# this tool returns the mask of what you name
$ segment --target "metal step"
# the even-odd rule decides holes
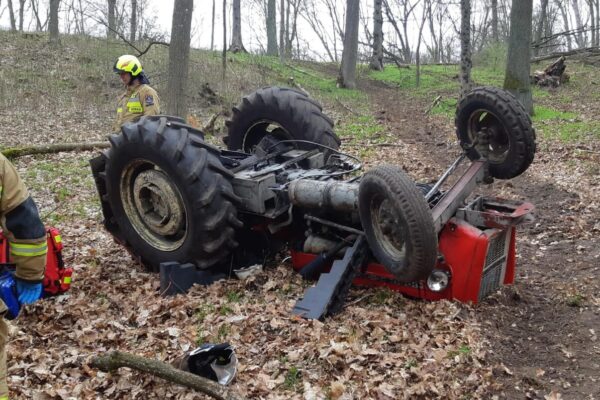
[[[352,281],[364,261],[365,257],[366,242],[364,236],[360,235],[355,241],[352,247],[347,248],[342,259],[334,261],[330,272],[321,274],[316,285],[307,289],[303,298],[297,301],[292,311],[293,314],[308,319],[321,319],[339,309],[346,296]]]

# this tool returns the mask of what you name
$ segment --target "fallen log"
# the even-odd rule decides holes
[[[540,57],[532,58],[530,62],[534,63],[551,59],[554,59],[558,57],[564,57],[583,54],[596,55],[600,53],[600,49],[596,47],[589,47],[587,48],[577,49],[569,51],[563,52],[554,53]]]
[[[112,372],[121,367],[127,367],[156,376],[169,381],[185,386],[203,393],[219,400],[244,400],[230,389],[215,382],[191,373],[177,369],[165,362],[154,360],[120,351],[113,351],[100,356],[96,356],[91,359],[90,365],[105,372]]]
[[[61,152],[80,151],[86,151],[111,147],[108,141],[105,142],[74,143],[64,143],[40,145],[26,146],[10,148],[0,149],[0,153],[10,159],[12,159],[27,155],[46,154],[52,154]]]

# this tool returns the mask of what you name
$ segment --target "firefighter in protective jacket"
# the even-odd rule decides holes
[[[12,262],[16,265],[15,277],[18,300],[20,304],[30,304],[36,301],[41,297],[43,289],[42,285],[46,261],[47,245],[45,228],[40,219],[37,207],[28,193],[15,168],[4,156],[0,153],[0,223],[4,234],[10,243],[10,254]],[[8,396],[6,360],[6,346],[8,339],[8,328],[4,318],[0,317],[0,400],[7,400]],[[0,299],[0,315],[4,315],[7,309],[6,305]]]
[[[127,88],[126,92],[119,98],[117,109],[117,117],[113,127],[114,132],[119,131],[122,125],[128,122],[133,122],[145,115],[156,115],[160,113],[160,108],[159,99],[157,93],[149,84],[150,82],[143,71],[142,66],[138,58],[132,55],[123,55],[117,59],[113,69],[119,75],[122,82]]]

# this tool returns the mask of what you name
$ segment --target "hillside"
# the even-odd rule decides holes
[[[342,313],[321,323],[292,318],[289,311],[307,286],[282,258],[270,264],[263,273],[248,281],[227,280],[174,298],[160,298],[157,275],[146,273],[103,229],[101,212],[88,162],[97,151],[21,157],[14,161],[39,205],[44,221],[59,228],[64,236],[66,263],[75,269],[74,283],[69,295],[44,300],[28,308],[14,325],[9,351],[9,385],[14,399],[71,399],[204,399],[189,390],[127,369],[105,375],[84,364],[91,355],[118,349],[171,362],[200,343],[228,341],[235,346],[240,363],[233,389],[248,398],[320,398],[343,399],[486,398],[579,399],[600,397],[600,351],[600,285],[597,278],[600,268],[600,120],[600,69],[568,61],[569,84],[555,90],[534,90],[538,152],[530,170],[512,181],[498,181],[484,191],[508,198],[528,200],[536,205],[536,222],[519,231],[516,285],[505,288],[476,307],[446,301],[431,303],[407,299],[391,291],[354,288]],[[190,112],[202,127],[216,113],[228,113],[244,94],[267,85],[297,85],[311,94],[335,122],[343,150],[363,158],[365,169],[383,162],[399,165],[416,180],[434,182],[460,152],[453,125],[457,80],[454,66],[429,66],[424,68],[421,88],[414,88],[414,71],[389,67],[381,74],[359,69],[359,89],[351,91],[335,88],[336,65],[303,63],[281,66],[276,59],[246,55],[229,55],[226,86],[221,84],[220,53],[191,52]],[[90,38],[65,37],[60,51],[50,50],[43,35],[0,33],[0,148],[31,144],[103,141],[109,134],[120,83],[111,70],[115,58],[128,50],[119,44]],[[167,49],[155,46],[141,60],[159,94],[166,87]],[[478,84],[500,85],[503,67],[489,63],[473,69]],[[211,142],[220,144],[226,118],[218,117]],[[438,95],[442,100],[426,113]]]

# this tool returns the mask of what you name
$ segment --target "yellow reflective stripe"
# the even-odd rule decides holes
[[[122,107],[118,107],[117,109],[117,113],[121,113],[123,111]]]
[[[54,237],[54,241],[58,244],[59,242],[60,244],[62,240],[61,235],[56,235]]]
[[[30,244],[12,243],[10,244],[11,248],[11,255],[30,257],[36,256],[43,255],[47,253],[47,242],[37,244]]]
[[[0,400],[9,400],[9,397],[7,396],[2,396],[1,398],[0,396]]]
[[[136,101],[130,101],[127,103],[127,107],[128,111],[134,113],[138,113],[143,112],[143,108],[141,103],[140,101],[136,99]]]
[[[66,284],[70,284],[72,279],[73,278],[66,276],[68,277],[64,277],[63,279],[63,283]]]

